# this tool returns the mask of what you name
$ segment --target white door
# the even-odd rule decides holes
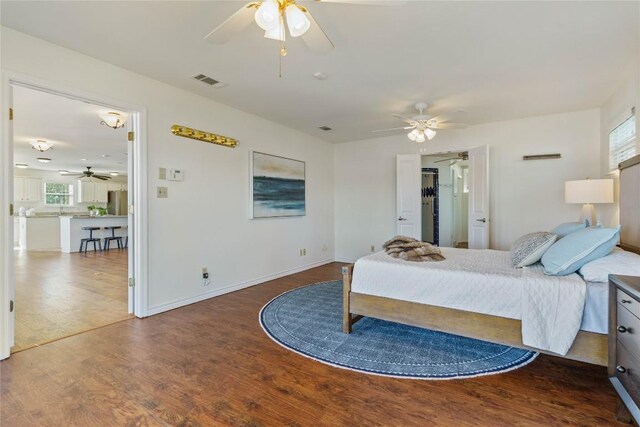
[[[128,212],[127,232],[128,272],[128,314],[134,313],[135,279],[135,273],[134,268],[135,264],[134,249],[135,251],[134,228],[134,192],[129,190],[127,194]],[[125,189],[129,188],[133,190],[135,188],[134,181],[134,151],[133,146],[136,138],[128,138],[134,140],[128,142],[128,152],[127,175],[128,183]],[[132,116],[129,125],[129,130],[131,135],[136,135],[133,131],[135,127],[136,118]]]
[[[421,156],[418,154],[414,155],[397,155],[397,215],[396,219],[397,227],[397,234],[412,237],[418,240],[422,240],[421,219]]]
[[[4,246],[0,249],[0,273],[2,277],[0,284],[4,289],[0,289],[0,301],[1,305],[0,312],[0,360],[10,356],[10,348],[14,346],[14,333],[15,311],[14,305],[15,297],[13,233],[14,217],[5,217],[4,213],[10,213],[9,205],[14,203],[14,195],[12,190],[16,190],[13,183],[13,122],[9,116],[9,110],[13,108],[13,89],[10,83],[2,97],[1,120],[3,125],[2,136],[4,144],[0,143],[1,151],[0,159],[3,163],[2,169],[6,171],[5,177],[4,188],[0,188],[0,195],[2,199],[3,213],[0,217],[3,222],[0,226],[4,228],[6,239],[0,243]],[[23,180],[20,194],[16,194],[15,198],[24,196]],[[3,79],[2,84],[6,85]]]
[[[468,219],[469,223],[468,228],[468,244],[470,249],[489,249],[489,243],[490,220],[489,213],[489,146],[482,146],[468,151],[469,157],[469,196],[468,207],[469,215]]]

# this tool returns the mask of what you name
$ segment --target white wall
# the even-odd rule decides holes
[[[64,212],[72,212],[87,213],[87,207],[91,205],[103,207],[106,207],[107,203],[77,203],[78,190],[77,177],[72,177],[61,175],[55,171],[49,171],[30,169],[20,169],[14,168],[14,177],[24,177],[41,178],[44,187],[44,182],[55,183],[61,183],[72,184],[74,197],[73,206],[63,206]],[[40,202],[14,201],[14,208],[17,213],[20,207],[33,208],[38,212],[58,212],[60,209],[59,205],[46,205],[44,197],[44,188]],[[127,183],[126,177],[122,176],[118,176],[111,179],[106,183]]]
[[[578,220],[581,206],[564,204],[564,181],[599,176],[600,172],[599,110],[582,111],[485,124],[456,131],[442,131],[430,142],[423,144],[412,143],[405,135],[351,142],[336,145],[335,153],[336,260],[352,261],[367,253],[370,245],[375,244],[377,248],[395,234],[396,193],[395,158],[397,154],[419,153],[420,147],[429,151],[424,154],[460,150],[483,145],[490,145],[491,247],[506,250],[515,239],[528,232],[551,229],[561,222]],[[522,155],[552,153],[562,153],[561,160],[523,161]]]
[[[310,136],[109,64],[3,27],[1,53],[2,69],[23,74],[130,104],[143,106],[147,108],[149,219],[149,284],[148,305],[152,313],[219,292],[332,260],[334,251],[333,145]],[[295,218],[248,220],[249,150],[256,150],[306,161],[307,195],[307,216]],[[174,123],[235,137],[240,141],[238,148],[232,149],[173,136],[169,130]],[[185,169],[186,180],[182,182],[158,181],[158,167]],[[208,267],[213,284],[206,289],[201,278],[201,267]],[[169,199],[156,199],[154,190],[160,185],[168,187]],[[300,248],[307,248],[307,257],[299,257]]]

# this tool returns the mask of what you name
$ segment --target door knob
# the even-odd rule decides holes
[[[624,367],[620,365],[616,367],[616,370],[620,373],[626,373],[627,371],[628,370]]]
[[[476,219],[476,221],[486,223],[486,218],[482,218],[480,219]]]
[[[617,332],[624,333],[628,331],[628,329],[624,326],[618,326],[617,330],[619,331]]]
[[[398,220],[401,221],[405,221],[408,219],[401,217],[399,217]]]

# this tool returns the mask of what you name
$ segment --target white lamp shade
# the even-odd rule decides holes
[[[272,30],[278,26],[280,16],[278,3],[274,0],[263,0],[262,3],[256,12],[254,16],[256,22],[263,30],[268,31]]]
[[[424,142],[425,140],[425,134],[421,132],[420,131],[417,137],[416,136],[415,142],[420,143]]]
[[[310,21],[300,9],[292,4],[287,7],[285,11],[288,29],[292,37],[297,37],[303,35],[309,29],[311,25]]]
[[[280,41],[285,41],[285,32],[284,25],[281,18],[279,20],[279,24],[274,27],[270,30],[265,31],[265,33],[264,37],[267,38]]]
[[[52,148],[52,144],[47,141],[43,140],[33,140],[29,142],[32,146],[32,148],[37,150],[41,152],[44,152]]]
[[[420,132],[416,129],[414,129],[407,135],[410,140],[412,141],[416,141],[416,139],[418,136]]]
[[[108,112],[99,114],[99,116],[106,125],[113,128],[118,128],[123,127],[127,120],[127,116],[125,114],[111,111],[112,112]]]
[[[432,129],[428,128],[425,130],[425,134],[428,140],[432,140],[435,136],[436,135],[436,131]]]
[[[600,203],[613,203],[613,179],[588,179],[584,180],[565,181],[565,203],[571,203],[589,204]]]

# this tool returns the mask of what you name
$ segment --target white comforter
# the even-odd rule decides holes
[[[585,303],[586,283],[576,274],[565,276],[546,276],[540,265],[519,269],[513,269],[508,251],[476,250],[441,248],[446,260],[439,262],[410,262],[392,258],[383,251],[360,259],[355,264],[352,288],[353,292],[397,299],[521,320],[523,344],[563,355],[569,350],[580,328]]]

